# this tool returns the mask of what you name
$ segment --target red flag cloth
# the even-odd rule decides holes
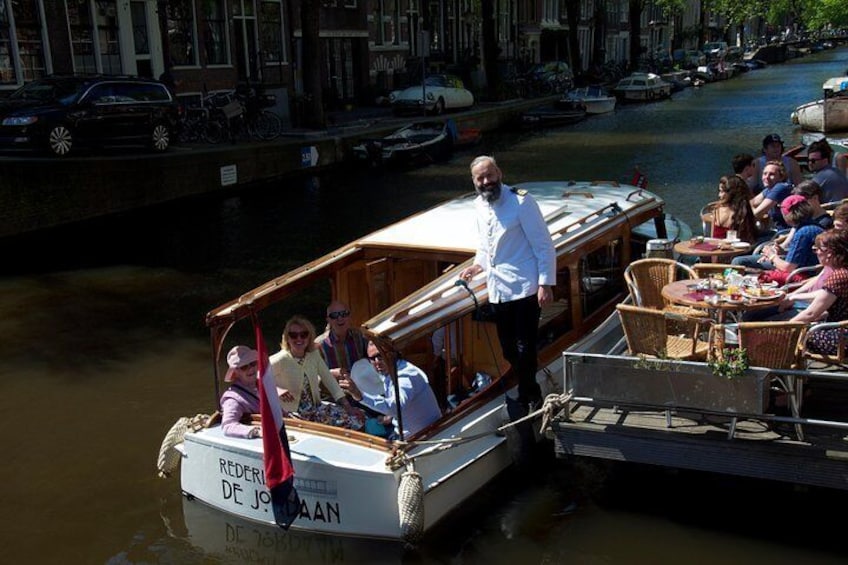
[[[300,512],[300,500],[294,487],[294,471],[281,407],[263,335],[255,315],[252,319],[254,327],[258,357],[258,365],[260,406],[265,482],[270,494],[276,523],[285,529],[289,527]]]
[[[634,171],[633,179],[632,177],[631,184],[643,189],[646,189],[648,184],[647,180],[647,176],[640,171],[638,167]]]

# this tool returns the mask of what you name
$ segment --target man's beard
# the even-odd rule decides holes
[[[502,185],[501,181],[498,181],[475,187],[477,192],[483,199],[489,203],[497,201],[501,193]]]

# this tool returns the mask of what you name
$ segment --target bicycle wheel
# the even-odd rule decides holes
[[[202,139],[207,142],[213,144],[218,144],[224,139],[224,128],[222,123],[216,120],[208,120],[205,124],[201,135]]]
[[[268,110],[262,110],[256,117],[252,125],[252,133],[258,138],[262,140],[271,140],[275,139],[280,135],[282,127],[282,122],[279,116]]]

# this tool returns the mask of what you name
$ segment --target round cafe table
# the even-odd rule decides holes
[[[749,254],[752,249],[752,245],[744,242],[738,243],[746,243],[744,247],[739,244],[735,245],[725,240],[712,238],[704,238],[702,242],[691,240],[681,241],[675,244],[674,251],[681,255],[697,256],[700,257],[702,262],[726,262],[733,257],[745,254]]]
[[[714,304],[705,301],[705,297],[717,294],[715,289],[697,290],[698,283],[707,279],[682,279],[668,284],[663,287],[661,293],[664,298],[673,304],[681,305],[711,311],[718,323],[724,323],[725,313],[729,311],[742,312],[759,310],[775,306],[780,303],[782,296],[766,299],[757,299],[745,298],[740,302],[728,302],[721,300]]]

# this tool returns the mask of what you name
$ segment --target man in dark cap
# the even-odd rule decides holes
[[[762,144],[762,155],[756,161],[757,167],[756,178],[760,179],[756,192],[758,193],[762,191],[764,187],[762,183],[762,173],[766,163],[773,160],[782,160],[787,174],[787,180],[794,186],[801,182],[803,178],[799,164],[794,158],[783,155],[784,151],[784,144],[780,136],[775,132],[764,137]]]

